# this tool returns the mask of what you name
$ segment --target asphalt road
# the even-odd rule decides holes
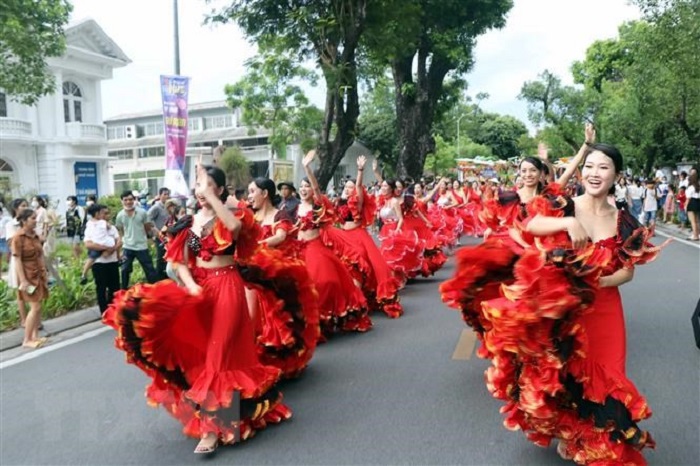
[[[210,459],[191,454],[196,442],[181,435],[180,426],[163,411],[147,407],[143,395],[146,379],[136,367],[125,365],[123,354],[113,348],[111,330],[0,370],[0,465],[199,464],[406,464],[466,464],[471,465],[564,464],[552,448],[545,449],[529,444],[521,433],[504,430],[497,400],[491,399],[482,379],[487,363],[466,352],[469,359],[452,359],[464,327],[458,313],[447,309],[439,299],[437,284],[452,273],[452,260],[436,278],[412,282],[401,295],[407,315],[395,321],[376,315],[374,329],[366,334],[339,337],[320,347],[305,376],[283,386],[287,402],[294,410],[294,420],[268,429],[249,442],[221,449]],[[694,345],[689,317],[700,295],[700,249],[678,243],[669,245],[655,263],[637,269],[635,280],[623,288],[628,337],[628,374],[648,399],[655,415],[643,424],[656,437],[657,449],[646,454],[650,464],[696,465],[700,456],[700,352]]]

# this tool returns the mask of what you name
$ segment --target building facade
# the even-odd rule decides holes
[[[194,186],[195,164],[201,154],[207,163],[211,163],[212,149],[222,144],[227,147],[238,146],[248,160],[252,177],[269,177],[276,181],[291,180],[298,186],[303,174],[301,148],[296,144],[287,146],[284,154],[274,157],[268,141],[270,131],[264,128],[251,128],[243,125],[239,110],[233,110],[223,101],[190,104],[188,108],[188,146],[186,156],[184,175],[190,187]],[[108,141],[109,173],[109,184],[112,192],[118,194],[126,190],[136,190],[141,195],[153,196],[163,184],[165,175],[165,139],[162,109],[116,116],[105,121]],[[346,174],[356,175],[356,160],[359,155],[369,153],[365,147],[357,143],[347,150],[345,157],[336,171],[338,181]],[[371,170],[364,173],[371,174]]]
[[[35,106],[22,105],[0,91],[0,194],[6,198],[31,194],[44,194],[62,213],[65,209],[65,197],[76,194],[82,202],[88,194],[104,195],[110,192],[109,183],[106,128],[102,122],[101,81],[112,78],[113,69],[127,65],[131,61],[118,46],[93,19],[88,19],[65,28],[66,50],[62,57],[49,59],[48,64],[55,77],[56,89],[54,94],[42,97]]]

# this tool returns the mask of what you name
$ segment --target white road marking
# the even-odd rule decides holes
[[[456,360],[467,360],[471,359],[477,340],[476,334],[470,329],[465,329],[461,331],[460,336],[454,351],[451,359]]]
[[[103,327],[85,333],[77,337],[62,341],[34,350],[28,350],[28,352],[10,360],[0,363],[0,370],[34,359],[42,355],[80,342],[97,336],[113,329],[109,327]]]

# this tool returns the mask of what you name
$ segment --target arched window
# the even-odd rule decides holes
[[[13,169],[11,165],[4,160],[0,158],[0,193],[6,193],[9,195],[12,191],[13,173]],[[5,199],[5,202],[9,202],[9,199]]]
[[[63,86],[64,122],[82,122],[82,98],[83,100],[81,89],[74,83],[70,81],[63,82]]]

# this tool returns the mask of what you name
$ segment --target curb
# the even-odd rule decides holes
[[[44,326],[43,332],[47,336],[51,336],[97,321],[101,320],[101,315],[97,306],[93,306],[82,310],[70,312],[64,315],[47,320],[42,322]],[[9,331],[0,334],[0,352],[19,347],[21,346],[24,336],[24,329],[20,328]]]

